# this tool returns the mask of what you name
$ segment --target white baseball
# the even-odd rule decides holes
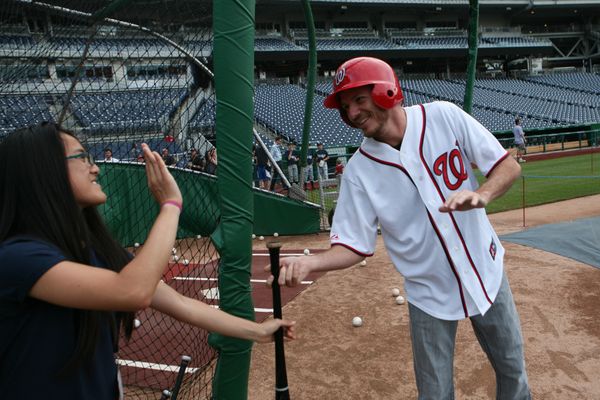
[[[303,254],[306,255],[310,255],[310,250],[308,249],[304,249]]]
[[[203,237],[201,235],[197,235],[196,237],[197,239],[201,239]]]
[[[139,328],[141,324],[141,321],[138,319],[134,319],[134,326],[135,328]]]
[[[188,259],[184,259],[183,262],[183,264],[187,266],[188,264],[189,266],[189,260]]]
[[[260,241],[264,240],[264,236],[260,235],[262,236],[259,236],[259,240],[262,240]]]
[[[176,248],[172,248],[172,253],[174,256],[177,252],[177,249]]]
[[[354,327],[358,327],[362,326],[363,322],[362,318],[358,316],[357,316],[352,319],[352,324]]]
[[[256,237],[256,235],[254,234],[252,234],[252,239],[255,239]]]
[[[140,244],[136,242],[134,245],[135,248],[139,248],[140,246]]]
[[[276,231],[273,235],[274,237],[278,237],[279,235]]]
[[[400,294],[400,290],[397,288],[393,288],[391,292],[392,296],[394,297],[398,297]]]
[[[366,266],[367,264],[366,260],[364,260],[360,262],[360,266]]]
[[[179,256],[175,255],[174,254],[173,259],[174,261],[178,261],[179,260]]]
[[[403,296],[400,295],[396,297],[396,303],[400,305],[405,303],[405,300]]]

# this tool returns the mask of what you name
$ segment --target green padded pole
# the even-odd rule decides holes
[[[304,168],[306,165],[306,157],[308,152],[309,140],[312,118],[312,111],[314,98],[314,94],[316,74],[317,57],[315,33],[314,21],[310,5],[308,0],[302,0],[302,4],[305,16],[305,20],[308,31],[309,47],[309,64],[307,72],[307,95],[305,105],[305,111],[303,125],[303,130],[301,156],[301,164],[300,179],[301,185],[304,184]]]
[[[213,242],[220,253],[219,281],[220,307],[223,311],[254,321],[254,308],[252,300],[250,283],[252,252],[251,238],[253,223],[252,168],[252,132],[253,124],[255,0],[239,0],[233,1],[213,0],[214,64],[216,100],[216,133],[218,153],[217,183],[220,197],[221,219],[219,227],[213,236]],[[208,341],[219,353],[213,384],[213,399],[246,400],[252,342],[211,334]]]
[[[477,61],[478,45],[478,31],[479,5],[478,0],[469,0],[469,24],[468,47],[469,45],[468,54],[468,62],[466,83],[463,110],[471,115],[473,98],[473,89],[474,85]]]

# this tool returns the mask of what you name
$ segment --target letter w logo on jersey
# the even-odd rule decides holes
[[[455,148],[449,152],[444,153],[437,157],[434,163],[433,168],[434,173],[438,176],[442,176],[446,187],[451,190],[456,190],[461,186],[462,182],[467,179],[467,175],[461,153],[460,153],[459,149]]]

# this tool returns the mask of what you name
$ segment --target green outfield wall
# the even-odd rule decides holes
[[[135,243],[143,243],[158,213],[158,208],[147,187],[145,170],[143,164],[131,163],[99,163],[101,171],[99,181],[108,196],[108,202],[99,208],[109,227],[119,242],[126,246],[131,246]],[[184,199],[184,209],[180,221],[177,238],[194,237],[198,235],[207,236],[214,232],[219,222],[219,210],[217,180],[214,176],[183,169],[173,168],[171,172],[177,181]],[[319,206],[305,203],[279,195],[256,189],[253,191],[254,203],[254,227],[253,232],[257,235],[270,235],[277,231],[280,235],[295,235],[315,233],[320,229]],[[148,214],[146,210],[155,208],[155,213]]]

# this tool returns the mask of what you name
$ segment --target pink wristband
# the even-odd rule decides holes
[[[172,205],[178,208],[179,208],[180,212],[182,212],[182,205],[181,203],[174,200],[169,200],[167,201],[166,201],[161,204],[161,208],[166,205]]]

